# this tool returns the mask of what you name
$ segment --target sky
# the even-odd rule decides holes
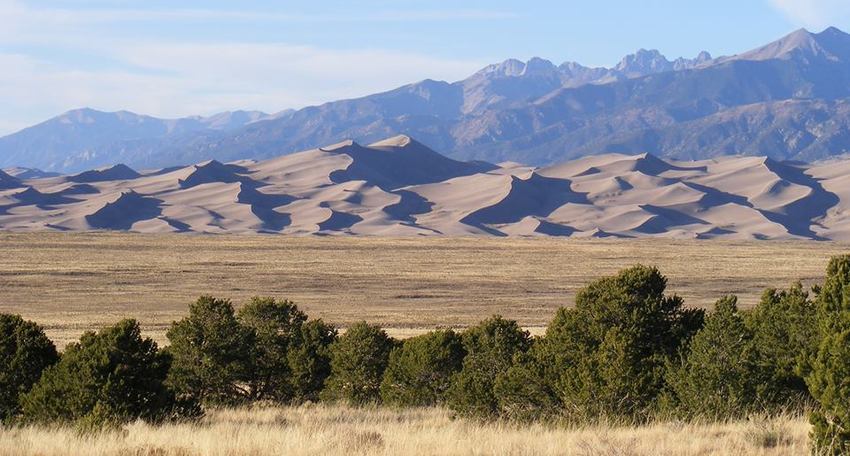
[[[830,25],[850,31],[850,0],[714,0],[710,2],[674,0],[524,0],[453,0],[290,0],[286,1],[154,0],[52,0],[42,1],[0,0],[0,134],[7,134],[75,108],[86,107],[109,111],[125,110],[162,117],[208,115],[226,110],[251,109],[273,112],[378,92],[423,79],[458,81],[486,65],[510,58],[542,57],[557,63],[576,61],[585,65],[610,66],[639,48],[658,49],[669,58],[692,57],[704,49],[716,56],[739,53],[777,39],[802,26],[816,32]]]

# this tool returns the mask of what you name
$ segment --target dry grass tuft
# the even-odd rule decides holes
[[[537,425],[518,425],[503,423],[482,423],[461,419],[451,419],[451,413],[442,409],[395,410],[379,408],[354,409],[342,406],[309,405],[289,408],[260,407],[214,411],[200,423],[151,426],[140,422],[126,426],[123,432],[111,432],[90,436],[80,436],[73,429],[34,427],[0,430],[0,456],[54,456],[70,454],[83,454],[97,456],[186,456],[203,455],[224,456],[309,455],[342,454],[371,456],[386,455],[602,455],[621,456],[676,455],[795,455],[807,453],[807,437],[809,426],[803,418],[785,417],[716,424],[655,423],[637,427],[619,427],[603,425],[572,429]]]

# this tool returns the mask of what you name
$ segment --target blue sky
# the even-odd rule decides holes
[[[73,108],[85,106],[106,110],[126,110],[166,117],[213,113],[233,109],[258,109],[271,112],[380,91],[426,78],[457,81],[486,64],[512,57],[527,59],[535,55],[560,63],[570,59],[587,65],[610,66],[638,48],[658,49],[670,58],[695,56],[701,49],[719,55],[738,53],[780,37],[801,26],[818,31],[828,25],[850,30],[850,0],[715,0],[710,2],[674,0],[448,1],[441,0],[279,1],[54,0],[48,1],[0,0],[0,134],[8,133]]]

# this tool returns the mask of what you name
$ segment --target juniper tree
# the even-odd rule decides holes
[[[405,340],[400,348],[391,353],[388,366],[381,384],[381,397],[384,403],[399,406],[432,406],[442,402],[450,384],[451,376],[460,369],[465,353],[460,336],[451,330],[438,330]]]
[[[59,422],[74,422],[96,427],[121,423],[139,419],[158,421],[171,415],[175,407],[174,394],[164,385],[172,359],[168,355],[158,350],[156,343],[148,338],[142,338],[138,323],[134,320],[125,320],[98,332],[86,332],[77,343],[69,344],[58,363],[46,369],[31,391],[21,397],[21,407],[24,421],[44,423]]]
[[[255,335],[254,342],[251,348],[250,366],[246,379],[251,400],[270,400],[278,402],[289,402],[296,394],[296,388],[292,382],[288,353],[293,346],[293,338],[307,318],[291,301],[255,297],[238,311],[237,318],[242,325],[252,329]]]
[[[447,403],[450,408],[464,415],[485,418],[495,417],[499,410],[499,401],[494,388],[498,377],[508,371],[513,363],[514,356],[527,351],[531,344],[528,332],[521,329],[514,320],[506,320],[499,316],[494,316],[465,331],[462,336],[463,344],[467,354],[463,361],[462,369],[452,377],[452,381],[447,394]]]
[[[379,393],[383,375],[388,364],[390,353],[395,346],[394,342],[380,327],[361,322],[351,326],[331,347],[331,373],[325,384],[325,388],[322,392],[322,398],[331,401],[342,401],[354,405],[362,405],[379,401],[380,397]]]
[[[19,315],[0,314],[0,422],[7,421],[19,412],[19,396],[29,391],[32,386],[38,381],[44,369],[56,363],[59,358],[55,346],[47,337],[40,326],[32,322],[23,320]]]

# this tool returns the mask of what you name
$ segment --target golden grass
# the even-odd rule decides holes
[[[558,306],[571,305],[576,291],[590,281],[638,262],[656,265],[669,277],[669,290],[684,297],[689,306],[709,306],[724,293],[737,293],[744,307],[754,304],[765,286],[782,287],[799,278],[809,285],[821,279],[829,256],[848,251],[846,244],[807,242],[746,242],[678,241],[658,239],[622,240],[451,238],[410,238],[243,236],[158,235],[91,233],[0,233],[0,312],[14,312],[43,324],[59,346],[76,339],[84,330],[95,329],[129,316],[139,319],[148,335],[163,343],[167,325],[185,315],[188,304],[202,294],[230,297],[239,304],[254,294],[291,298],[310,314],[342,326],[363,319],[386,326],[391,334],[404,337],[440,326],[465,327],[497,312],[540,333]]]
[[[353,409],[344,407],[315,405],[290,408],[262,408],[215,411],[198,424],[151,426],[138,422],[123,429],[83,438],[70,428],[28,428],[0,430],[0,456],[25,455],[51,456],[68,454],[161,456],[170,455],[313,455],[336,454],[367,455],[699,455],[806,455],[808,426],[804,419],[788,417],[716,424],[659,423],[638,427],[595,426],[573,429],[529,425],[521,426],[502,423],[487,424],[453,418],[450,412],[440,409],[413,409],[397,411],[386,409]]]

